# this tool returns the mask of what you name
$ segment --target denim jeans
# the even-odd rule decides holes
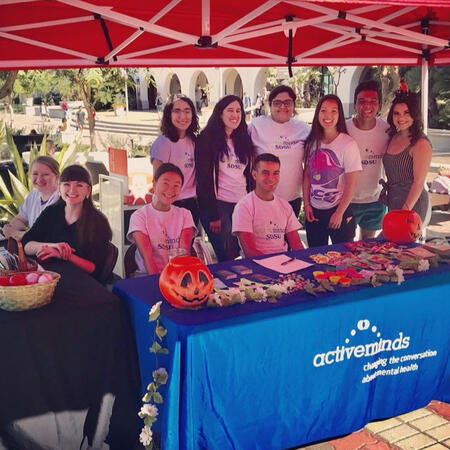
[[[211,231],[209,227],[210,219],[208,211],[200,211],[200,218],[202,225],[206,232],[216,254],[217,258],[219,262],[235,259],[239,254],[239,247],[237,237],[232,235],[232,214],[236,204],[218,200],[217,205],[219,213],[219,217],[221,222],[221,232],[216,234]]]

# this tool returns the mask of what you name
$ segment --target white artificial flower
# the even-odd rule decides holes
[[[291,280],[286,280],[282,283],[282,287],[286,290],[283,292],[290,292],[288,291],[295,288],[295,281],[290,279]]]
[[[217,292],[214,293],[210,295],[210,300],[211,300],[216,304],[219,306],[224,306],[222,305],[221,294]]]
[[[428,260],[424,259],[423,259],[419,261],[418,267],[418,271],[420,272],[429,270],[430,267],[429,262]]]
[[[158,409],[155,405],[151,404],[144,404],[141,408],[140,413],[144,415],[147,415],[153,418],[155,418],[158,414]]]
[[[260,287],[257,287],[254,291],[254,298],[253,296],[254,301],[258,302],[262,302],[267,301],[267,297],[266,293],[264,289]]]
[[[163,367],[161,367],[154,371],[153,372],[153,376],[155,380],[160,380],[158,381],[162,384],[166,384],[168,376],[168,374],[167,370]],[[165,381],[160,381],[163,380]]]
[[[145,446],[147,446],[151,444],[152,440],[152,433],[151,429],[147,426],[144,426],[141,431],[139,438],[139,441]]]
[[[158,309],[159,311],[160,306],[162,303],[162,301],[158,301],[157,303],[153,305],[150,311],[150,315],[152,315],[157,312]]]
[[[232,287],[228,289],[228,293],[230,298],[233,302],[237,299],[240,303],[244,303],[246,299],[245,294],[242,290],[237,287],[236,288]]]
[[[405,279],[403,275],[403,269],[397,266],[394,271],[394,272],[397,277],[397,284],[400,285],[401,285],[401,283],[405,281]]]

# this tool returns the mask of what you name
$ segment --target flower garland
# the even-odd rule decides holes
[[[159,412],[156,404],[161,404],[165,401],[158,390],[161,386],[166,384],[168,379],[168,374],[166,369],[162,367],[158,369],[158,354],[169,354],[168,348],[163,347],[163,337],[167,334],[167,330],[162,325],[160,321],[160,308],[162,301],[158,301],[151,309],[149,315],[149,322],[156,322],[153,342],[150,348],[150,352],[155,354],[156,365],[157,369],[152,372],[153,382],[149,383],[147,387],[146,392],[142,399],[143,405],[137,416],[144,420],[144,425],[139,436],[139,440],[144,446],[146,450],[152,450],[154,447],[152,428],[153,423],[156,421]]]

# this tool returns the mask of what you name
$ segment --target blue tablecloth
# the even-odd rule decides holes
[[[162,306],[163,322],[168,330],[167,343],[170,352],[169,356],[158,356],[159,365],[168,368],[170,379],[163,393],[165,400],[157,425],[161,426],[163,449],[277,449],[291,447],[351,432],[362,427],[369,421],[394,416],[423,406],[433,399],[450,402],[450,342],[448,320],[450,313],[448,289],[450,285],[450,267],[443,265],[424,273],[410,275],[401,286],[391,283],[376,288],[360,287],[338,288],[336,293],[319,294],[317,299],[301,291],[284,297],[277,304],[251,302],[224,308],[190,311],[173,309],[165,300]],[[114,291],[123,298],[128,308],[136,336],[143,387],[150,381],[155,362],[148,349],[153,339],[153,327],[148,321],[148,313],[152,304],[162,299],[157,284],[157,275],[121,281],[115,285]],[[334,246],[289,253],[305,260],[309,254],[343,247]],[[257,272],[275,276],[274,272],[264,269],[249,259],[244,262]],[[211,272],[230,266],[235,262],[211,266]],[[309,276],[316,266],[301,271]]]

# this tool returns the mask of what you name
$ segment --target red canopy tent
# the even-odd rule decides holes
[[[450,0],[283,0],[170,0],[5,0],[0,0],[0,69],[17,69],[112,66],[164,67],[189,66],[228,66],[333,65],[422,65],[422,106],[427,105],[428,91],[428,64],[441,65],[450,64]]]
[[[0,0],[0,69],[108,66],[275,66],[290,63],[294,65],[369,65],[377,64],[416,65],[425,60],[432,64],[450,64],[450,0],[349,0],[345,1],[285,0],[248,1],[236,0],[125,0]]]

